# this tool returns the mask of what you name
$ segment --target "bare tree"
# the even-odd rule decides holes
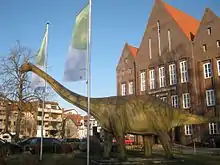
[[[1,57],[0,62],[0,80],[1,86],[0,93],[0,97],[9,102],[17,105],[17,109],[18,113],[16,122],[15,135],[15,137],[16,141],[19,137],[21,126],[22,114],[26,111],[31,111],[37,108],[32,108],[32,104],[28,104],[31,102],[37,99],[39,99],[38,100],[42,98],[42,93],[35,93],[31,87],[31,76],[26,73],[22,73],[20,70],[20,66],[25,62],[23,61],[32,61],[34,56],[31,50],[21,45],[18,41],[15,46],[11,49],[10,50],[9,55],[5,57]]]

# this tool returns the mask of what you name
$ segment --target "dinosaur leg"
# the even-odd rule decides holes
[[[111,124],[112,123],[113,123],[112,125],[113,133],[114,131],[113,135],[115,136],[117,145],[117,151],[119,152],[118,159],[122,161],[126,160],[125,148],[124,141],[125,140],[124,135],[124,131],[121,125],[121,119],[115,118],[116,117],[112,118]]]
[[[111,150],[112,146],[112,142],[113,136],[112,134],[106,131],[104,131],[104,159],[109,159],[110,157]]]
[[[146,157],[148,157],[152,156],[152,152],[153,140],[153,136],[151,135],[145,135],[143,136],[144,146],[144,153]]]
[[[160,132],[159,134],[159,138],[162,145],[164,149],[165,153],[165,154],[167,157],[167,158],[171,159],[173,158],[172,145],[172,144],[169,134],[165,132]]]
[[[118,148],[117,149],[119,153],[119,157],[118,155],[119,160],[123,161],[126,160],[125,150],[124,139],[125,141],[124,134],[121,132],[116,134],[116,139]]]

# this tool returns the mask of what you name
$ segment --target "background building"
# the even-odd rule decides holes
[[[0,132],[3,133],[8,132],[12,134],[12,135],[15,134],[17,121],[18,113],[18,107],[16,103],[11,103],[7,101],[3,100],[1,100],[0,103]],[[37,111],[33,109],[37,108],[33,106],[31,111],[28,107],[22,113],[22,118],[20,128],[20,135],[21,137],[26,136],[34,136],[36,133],[36,124],[37,124],[36,120],[36,116],[34,112],[36,112]]]
[[[63,109],[61,108],[60,107],[58,103],[56,102],[49,101],[45,101],[44,114],[44,136],[49,137],[60,137],[60,135],[62,128],[62,121]],[[41,135],[41,131],[42,107],[42,103],[38,102],[37,117],[37,132],[36,136],[40,137]]]
[[[117,74],[117,94],[122,95],[137,94],[135,95],[148,94],[158,97],[167,102],[175,107],[183,109],[192,113],[208,116],[211,118],[215,117],[219,117],[219,104],[220,90],[216,89],[220,81],[220,31],[220,18],[215,15],[210,9],[206,9],[202,20],[200,21],[160,0],[156,0],[151,12],[143,38],[138,49],[125,43],[125,45],[116,70]],[[192,142],[192,139],[200,141],[211,136],[216,136],[219,132],[219,128],[218,123],[210,123],[197,126],[193,125],[187,125],[175,128],[171,133],[173,140],[186,144]],[[136,49],[133,51],[129,48]]]
[[[85,115],[85,116],[79,114],[73,109],[69,110],[65,110],[64,113],[63,117],[64,127],[64,137],[67,138],[67,137],[70,138],[70,137],[75,138],[81,138],[79,139],[86,138],[87,136],[87,126],[88,116]],[[91,115],[90,120],[90,135],[99,134],[101,130],[101,127],[99,126],[97,121]]]

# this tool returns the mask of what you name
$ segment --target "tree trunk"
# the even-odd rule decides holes
[[[15,141],[18,141],[19,140],[20,130],[22,115],[22,110],[21,112],[20,108],[18,108],[18,114],[16,123],[15,136]]]
[[[18,94],[18,113],[16,126],[16,130],[15,133],[16,131],[15,139],[16,141],[19,140],[20,131],[22,116],[22,112],[24,108],[23,105],[23,87],[24,73],[21,77],[18,88],[19,89]]]
[[[8,126],[9,128],[9,118],[10,112],[10,108],[7,102],[4,104],[6,105],[6,109],[5,113],[6,117],[5,124],[5,132],[8,133],[9,131]]]
[[[153,136],[151,135],[145,135],[143,136],[144,148],[144,153],[146,157],[151,157],[152,156],[152,152],[153,140]]]

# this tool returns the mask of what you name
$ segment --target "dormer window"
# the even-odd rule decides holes
[[[219,48],[220,46],[220,40],[217,40],[217,48]]]
[[[208,35],[211,35],[211,27],[208,27],[207,30]]]
[[[207,52],[207,48],[206,44],[203,44],[202,48],[203,46],[203,52]]]

